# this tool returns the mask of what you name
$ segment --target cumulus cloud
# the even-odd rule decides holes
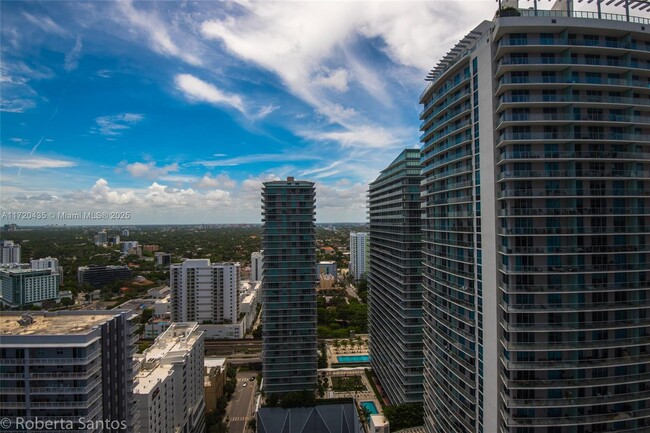
[[[144,115],[136,113],[121,113],[121,114],[102,116],[95,119],[97,126],[90,131],[107,136],[118,136],[144,119]]]
[[[216,176],[212,177],[210,174],[206,174],[196,183],[196,187],[201,189],[216,188],[223,188],[230,189],[235,188],[236,182],[232,179],[226,174],[220,174]]]
[[[155,162],[151,161],[149,162],[137,162],[129,164],[128,163],[122,164],[125,170],[134,177],[140,177],[152,179],[156,179],[165,176],[169,173],[178,171],[179,168],[178,163],[174,163],[164,166],[158,167]]]

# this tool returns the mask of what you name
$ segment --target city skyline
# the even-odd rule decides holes
[[[446,49],[497,8],[493,0],[395,3],[376,2],[282,3],[70,2],[61,3],[1,2],[3,44],[1,125],[3,210],[10,212],[129,212],[129,218],[77,221],[57,216],[41,219],[3,218],[3,222],[27,225],[114,223],[137,224],[258,222],[260,213],[259,189],[263,182],[292,176],[314,180],[319,191],[318,222],[359,222],[365,220],[364,198],[368,184],[401,148],[418,147],[418,96],[426,85],[422,78]]]

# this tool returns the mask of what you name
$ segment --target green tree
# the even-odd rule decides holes
[[[407,404],[390,405],[383,408],[383,412],[390,423],[391,430],[398,430],[411,427],[422,426],[424,423],[424,411],[422,403],[405,403]]]

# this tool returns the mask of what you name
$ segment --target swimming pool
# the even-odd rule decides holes
[[[370,415],[378,414],[379,413],[375,404],[373,401],[363,401],[365,402],[360,402],[360,405],[367,410]]]
[[[341,363],[365,363],[370,362],[370,356],[368,355],[344,355],[340,356],[337,356],[338,362]]]

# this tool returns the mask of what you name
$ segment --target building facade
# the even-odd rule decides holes
[[[238,296],[240,284],[240,263],[212,263],[207,259],[187,259],[182,264],[170,265],[171,311],[171,317],[173,322],[182,322],[195,321],[201,324],[213,324],[236,323],[239,315]]]
[[[59,289],[61,282],[61,275],[58,269],[33,269],[15,265],[6,265],[0,268],[0,303],[6,307],[11,308],[15,308],[28,307],[49,300],[55,300],[59,299]]]
[[[429,75],[430,84],[421,95],[423,235],[424,266],[425,376],[426,431],[430,433],[515,433],[646,432],[650,430],[648,371],[650,360],[650,300],[648,283],[650,130],[650,19],[564,10],[547,11],[532,9],[509,10],[492,22],[483,22],[456,45]]]
[[[83,266],[78,268],[78,282],[80,286],[87,284],[93,287],[98,288],[114,283],[116,281],[122,281],[127,282],[131,280],[132,276],[132,270],[127,266],[117,266],[113,265],[103,266]]]
[[[139,417],[140,433],[159,433],[170,432],[203,433],[205,429],[204,366],[204,346],[203,333],[196,322],[185,323],[180,322],[171,324],[167,330],[158,336],[152,346],[145,350],[142,355],[135,355],[140,367],[135,379],[134,396]]]
[[[59,262],[57,258],[47,257],[46,258],[36,259],[30,261],[31,268],[35,270],[50,269],[60,271]]]
[[[250,281],[262,281],[263,263],[263,250],[261,251],[251,253],[251,276]]]
[[[262,190],[263,216],[262,244],[264,251],[263,278],[262,282],[263,365],[264,388],[266,393],[281,394],[294,391],[315,390],[317,385],[317,318],[316,311],[315,200],[314,182],[300,181],[289,178],[285,181],[265,182]]]
[[[12,240],[4,240],[0,242],[0,264],[13,264],[21,262],[21,248],[19,244],[15,244]]]
[[[368,233],[364,232],[350,232],[350,258],[349,269],[351,274],[355,280],[358,280],[365,277],[367,271],[368,251],[368,247],[367,243],[368,237]]]
[[[423,340],[421,266],[422,258],[421,248],[420,153],[418,149],[406,149],[391,163],[369,187],[368,197],[369,233],[370,244],[369,255],[368,289],[370,349],[372,367],[391,402],[395,404],[422,401],[423,397]]]
[[[60,431],[108,432],[138,431],[133,396],[134,363],[132,358],[137,338],[134,334],[137,324],[132,323],[131,311],[113,310],[109,311],[63,311],[51,313],[33,312],[29,314],[9,312],[3,312],[0,327],[0,363],[2,370],[0,377],[0,416],[13,422],[9,430],[27,431],[16,423],[39,420],[59,423]]]

